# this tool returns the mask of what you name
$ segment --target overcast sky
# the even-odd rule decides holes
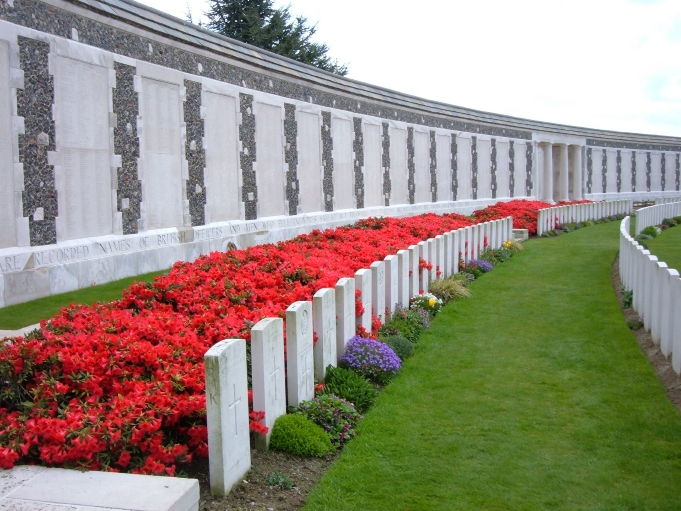
[[[401,3],[393,1],[359,0],[330,1],[326,0],[274,0],[277,7],[291,3],[291,13],[305,15],[311,23],[318,23],[316,40],[329,44],[331,56],[349,65],[348,77],[425,98],[480,110],[550,122],[621,131],[681,136],[681,0],[578,0],[562,3],[533,0],[497,1],[423,0]],[[207,0],[143,0],[145,4],[185,19],[188,3],[196,22],[207,9]]]

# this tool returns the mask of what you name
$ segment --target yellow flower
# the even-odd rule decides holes
[[[436,301],[435,299],[431,298],[429,301],[429,306],[431,306],[431,307],[435,305]]]

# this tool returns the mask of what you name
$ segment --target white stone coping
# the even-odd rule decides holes
[[[0,470],[0,509],[16,511],[198,511],[199,497],[199,484],[197,479],[177,478],[92,471],[88,472],[33,466],[17,466],[10,470]]]

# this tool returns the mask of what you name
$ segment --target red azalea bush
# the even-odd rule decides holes
[[[368,219],[351,226],[300,236],[290,241],[202,256],[192,263],[177,262],[168,275],[155,278],[153,283],[135,283],[125,292],[122,300],[89,306],[71,305],[48,322],[42,321],[39,334],[0,341],[0,468],[10,468],[17,462],[136,473],[173,474],[177,463],[190,462],[192,455],[207,456],[203,354],[215,343],[225,338],[250,338],[250,327],[265,317],[284,317],[287,306],[298,300],[310,300],[319,288],[334,287],[339,278],[353,276],[355,271],[417,242],[473,223],[469,218],[454,214],[442,215],[428,214],[404,219]],[[261,414],[251,413],[251,428],[262,432]]]
[[[533,201],[520,199],[507,202],[499,202],[488,207],[474,212],[475,219],[480,222],[502,219],[512,215],[514,229],[527,229],[530,236],[534,236],[537,232],[538,210],[557,206],[586,203],[591,201],[560,202],[557,204],[552,204],[540,201]]]

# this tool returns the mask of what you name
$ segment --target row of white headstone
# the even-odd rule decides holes
[[[621,221],[620,232],[620,253],[619,266],[622,285],[627,291],[633,291],[632,307],[643,320],[645,330],[649,332],[654,342],[665,357],[672,356],[672,369],[681,376],[681,279],[677,270],[670,268],[638,243],[630,234],[630,216]],[[675,204],[677,213],[681,210],[681,202]],[[653,206],[650,208],[669,206],[665,204],[661,206]]]
[[[497,249],[506,241],[513,239],[512,217],[508,217],[451,231],[411,246],[357,271],[353,278],[340,278],[335,288],[325,288],[316,292],[312,301],[298,301],[289,306],[286,312],[286,345],[284,341],[284,321],[280,318],[265,318],[251,328],[251,349],[253,410],[265,412],[261,423],[270,430],[266,435],[256,434],[256,447],[267,449],[273,425],[278,417],[286,413],[287,406],[295,406],[314,397],[314,380],[323,381],[327,366],[336,366],[348,340],[354,336],[359,325],[371,332],[372,314],[383,320],[399,306],[408,308],[411,298],[423,291],[427,292],[432,281],[458,272],[460,260],[466,261],[478,257],[485,247]],[[249,416],[247,374],[246,341],[242,339],[228,339],[215,344],[205,355],[206,399],[211,493],[224,496],[239,482],[250,468]],[[364,311],[360,316],[356,316],[356,291],[359,291]],[[421,258],[432,265],[432,270],[418,271]]]
[[[610,216],[620,214],[630,214],[633,210],[633,200],[616,200],[612,201],[594,202],[553,207],[539,210],[538,214],[537,231],[537,235],[540,236],[544,233],[555,229],[558,225],[573,222],[583,222],[589,220],[601,219]]]
[[[678,195],[670,197],[660,197],[655,199],[655,205],[666,204],[668,203],[681,202],[681,194]]]
[[[636,212],[636,219],[635,232],[637,236],[645,227],[660,225],[664,219],[676,217],[681,215],[681,198],[675,202],[671,203],[661,203],[658,205],[642,208]]]

